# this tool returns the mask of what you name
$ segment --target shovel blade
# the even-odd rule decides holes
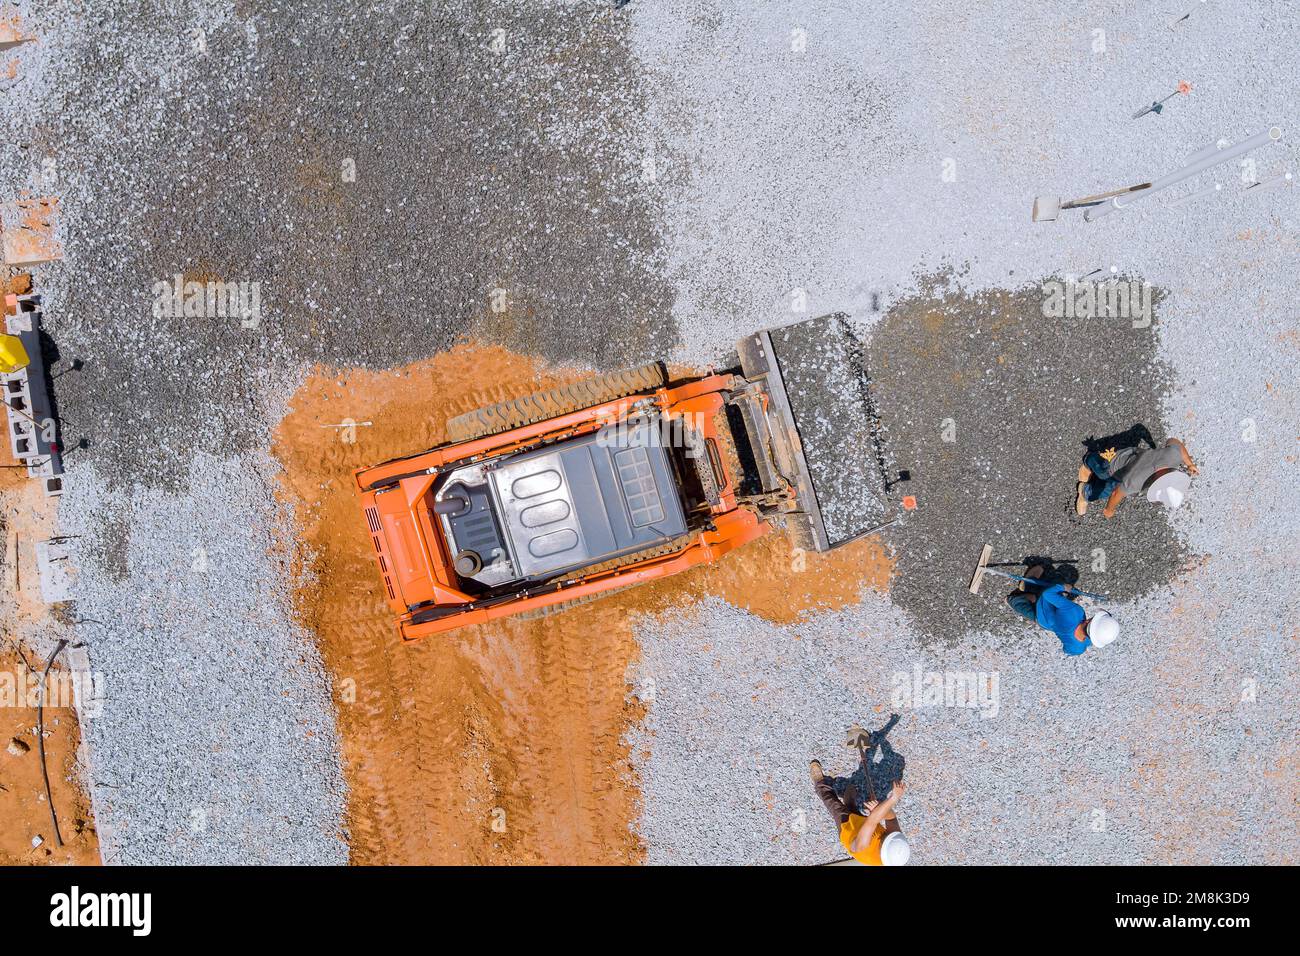
[[[982,549],[980,557],[969,586],[970,593],[974,594],[978,594],[986,568],[992,552],[991,544],[985,544]]]
[[[1039,196],[1034,199],[1032,214],[1032,222],[1050,222],[1056,220],[1061,209],[1061,201],[1059,197]]]

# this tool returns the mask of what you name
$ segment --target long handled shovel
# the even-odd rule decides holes
[[[970,583],[969,590],[971,594],[978,594],[984,575],[991,574],[1012,580],[1038,585],[1044,585],[1043,580],[1014,574],[988,567],[988,562],[991,556],[992,550],[991,545],[987,544],[982,549],[980,558]],[[1107,595],[1082,590],[1069,585],[1064,585],[1065,589],[1081,596],[1096,600],[1107,600]]]

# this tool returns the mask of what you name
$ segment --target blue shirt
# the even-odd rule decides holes
[[[1078,625],[1084,621],[1086,616],[1080,605],[1066,595],[1061,584],[1053,584],[1040,593],[1036,605],[1036,616],[1040,626],[1054,632],[1062,642],[1064,652],[1069,655],[1080,655],[1092,644],[1088,638],[1080,641],[1073,635]]]

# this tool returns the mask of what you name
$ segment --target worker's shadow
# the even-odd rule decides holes
[[[1044,569],[1041,579],[1045,585],[1057,584],[1068,585],[1073,585],[1077,583],[1080,577],[1076,559],[1057,559],[1044,555],[1028,554],[1022,560],[1023,566],[1022,570],[1014,573],[1022,573],[1036,565],[1041,565]]]
[[[1038,554],[1027,554],[1018,560],[999,562],[989,562],[986,567],[1021,575],[1027,574],[1028,570],[1037,565],[1043,566],[1044,571],[1039,579],[1045,587],[1053,584],[1072,585],[1078,582],[1080,576],[1077,566],[1077,559],[1071,558],[1060,559]],[[1011,580],[1006,582],[1014,588],[1018,588],[1019,582]]]
[[[91,443],[89,437],[81,436],[74,440],[68,436],[68,426],[72,424],[63,418],[59,409],[59,393],[61,386],[56,382],[64,375],[70,373],[81,373],[85,367],[85,362],[81,359],[74,359],[64,368],[58,368],[64,357],[59,348],[57,342],[42,328],[39,334],[39,340],[43,357],[46,363],[47,393],[51,416],[58,425],[62,457],[65,461],[73,451],[89,449]]]
[[[899,714],[893,714],[885,726],[872,734],[871,742],[864,750],[858,766],[851,774],[834,780],[834,788],[843,800],[856,795],[854,802],[860,809],[869,799],[883,800],[888,796],[893,786],[902,780],[905,766],[905,757],[896,751],[888,741],[887,735],[900,720]]]
[[[1102,437],[1089,436],[1081,441],[1086,453],[1100,453],[1109,449],[1119,450],[1138,447],[1144,443],[1153,448],[1158,447],[1148,427],[1138,422],[1124,431]]]

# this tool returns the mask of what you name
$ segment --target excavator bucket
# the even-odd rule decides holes
[[[826,551],[858,538],[880,524],[886,509],[886,467],[863,345],[842,312],[763,330],[737,342],[743,375],[766,395],[766,401],[750,403],[744,417],[764,489],[784,482],[795,490],[796,510],[785,515],[799,545],[810,550]]]

